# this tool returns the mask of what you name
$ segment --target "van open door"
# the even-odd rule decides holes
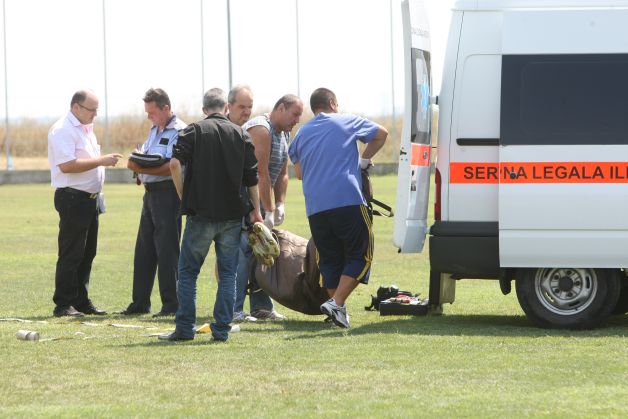
[[[420,252],[423,248],[428,227],[427,220],[430,180],[431,134],[431,117],[430,100],[431,92],[430,31],[423,1],[419,0],[403,0],[402,5],[404,52],[405,95],[402,135],[400,141],[400,154],[398,168],[398,180],[393,241],[395,246],[402,252]]]

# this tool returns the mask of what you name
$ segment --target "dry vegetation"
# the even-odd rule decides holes
[[[11,145],[11,152],[13,159],[14,170],[47,169],[47,132],[54,121],[39,121],[32,119],[22,119],[10,125]],[[105,152],[119,152],[125,155],[129,153],[139,144],[143,143],[151,124],[142,114],[113,117],[109,119],[108,142],[105,133],[104,117],[100,116],[96,121],[95,132]],[[376,160],[380,162],[387,162],[396,161],[397,153],[402,126],[402,117],[398,114],[395,121],[395,127],[393,131],[393,120],[391,115],[369,117],[387,128],[390,134],[389,139]],[[0,170],[6,169],[6,156],[4,150],[6,138],[6,126],[2,125],[0,129],[0,137],[3,141],[0,145]],[[196,114],[178,114],[186,122],[197,120],[201,117]],[[312,116],[308,109],[302,117],[302,122],[307,122]],[[293,136],[300,126],[300,124],[294,127]],[[258,114],[266,111],[260,110]]]

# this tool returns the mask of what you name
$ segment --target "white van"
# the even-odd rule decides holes
[[[440,94],[436,100],[431,93],[430,34],[421,1],[407,0],[402,3],[404,32],[406,100],[400,152],[394,242],[401,252],[421,252],[428,235],[430,258],[430,304],[435,308],[454,301],[455,280],[466,278],[498,279],[504,295],[510,292],[514,279],[518,300],[528,318],[541,327],[594,328],[611,315],[628,312],[628,281],[623,268],[628,267],[628,24],[628,0],[458,0],[455,5],[449,35]],[[427,219],[430,164],[436,151],[434,225],[428,226]],[[439,107],[438,144],[433,150],[431,143],[431,110],[436,101]]]

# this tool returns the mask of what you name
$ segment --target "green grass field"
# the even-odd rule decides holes
[[[245,324],[226,344],[211,344],[208,335],[198,335],[194,341],[176,344],[164,343],[149,335],[173,328],[172,320],[154,319],[148,315],[128,318],[117,315],[85,318],[86,323],[51,317],[58,218],[52,203],[53,190],[48,185],[0,186],[0,318],[26,318],[36,322],[0,321],[0,416],[111,417],[454,417],[628,417],[628,316],[613,317],[605,328],[583,332],[544,330],[532,327],[523,314],[514,295],[502,296],[495,281],[465,280],[458,282],[455,304],[446,306],[443,316],[411,317],[383,317],[363,309],[379,285],[397,284],[400,288],[428,295],[428,256],[424,254],[399,255],[392,244],[392,220],[375,219],[376,246],[370,285],[359,287],[349,300],[352,328],[346,331],[324,324],[321,316],[307,316],[279,307],[289,319],[282,323]],[[134,185],[106,185],[108,213],[101,217],[98,254],[93,265],[90,295],[97,306],[112,311],[122,309],[130,302],[133,252],[143,191]],[[285,228],[309,238],[299,181],[290,180]],[[209,257],[199,279],[198,309],[199,324],[209,320],[215,294],[214,259]],[[373,178],[376,197],[394,204],[395,176]],[[18,341],[14,335],[18,329],[38,330],[43,338],[40,342]],[[153,312],[161,307],[155,286]],[[112,327],[112,323],[141,326],[135,329]]]

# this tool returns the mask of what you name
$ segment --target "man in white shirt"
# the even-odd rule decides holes
[[[98,110],[98,99],[94,92],[87,90],[80,90],[73,95],[69,112],[52,126],[48,135],[48,156],[51,173],[51,185],[56,188],[54,202],[60,218],[58,241],[59,250],[55,276],[55,289],[53,300],[56,306],[52,314],[57,317],[66,316],[79,317],[85,314],[104,315],[105,311],[96,308],[88,296],[89,281],[92,263],[96,253],[98,229],[98,214],[105,211],[101,192],[104,182],[104,166],[115,166],[121,154],[115,153],[102,156],[93,129],[93,122]]]

